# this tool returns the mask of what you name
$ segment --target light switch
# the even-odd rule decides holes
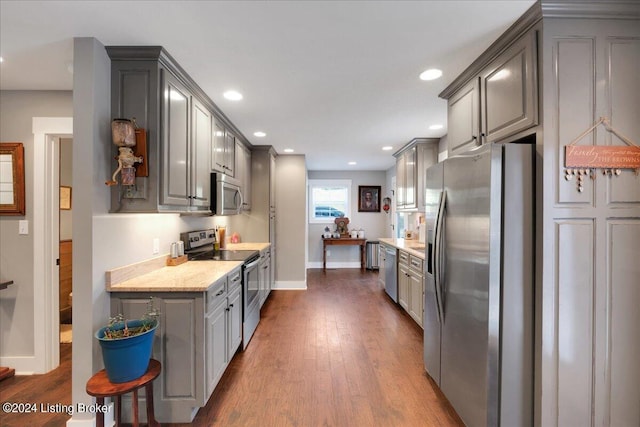
[[[20,235],[28,235],[29,233],[29,221],[27,220],[19,220],[19,230],[18,230]]]
[[[153,241],[153,254],[158,254],[159,252],[159,238],[154,238]]]

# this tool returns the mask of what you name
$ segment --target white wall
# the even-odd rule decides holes
[[[392,195],[387,183],[387,173],[383,171],[308,171],[308,179],[348,179],[352,181],[351,196],[351,214],[349,228],[356,228],[365,230],[365,238],[373,240],[390,235],[387,229],[388,215],[381,209],[379,213],[365,212],[358,212],[358,186],[362,185],[373,186],[381,186],[381,201],[384,197]],[[360,268],[360,255],[358,246],[332,246],[330,250],[331,254],[327,258],[327,266],[355,268]],[[316,268],[322,268],[322,242],[321,238],[324,228],[328,224],[308,224],[309,236],[308,242],[309,260],[309,267]],[[332,232],[335,228],[335,224],[329,224]]]
[[[275,174],[276,182],[275,201],[277,222],[276,227],[276,288],[287,289],[306,288],[306,244],[307,240],[306,215],[306,197],[307,183],[305,157],[300,155],[285,155],[276,157],[276,163]]]
[[[72,154],[72,145],[73,141],[69,138],[60,138],[60,162],[59,185],[72,187],[72,173],[73,169]],[[73,187],[72,190],[72,204],[70,210],[60,210],[59,215],[60,229],[59,227],[60,240],[68,240],[72,238],[72,221],[73,199]]]

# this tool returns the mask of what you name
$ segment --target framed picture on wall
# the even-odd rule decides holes
[[[71,187],[65,186],[60,186],[60,209],[63,210],[70,210],[71,208],[72,197],[71,194]]]
[[[381,192],[381,186],[358,186],[358,212],[380,212]]]

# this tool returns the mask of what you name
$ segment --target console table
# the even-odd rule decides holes
[[[345,245],[356,245],[360,246],[361,269],[365,270],[365,247],[366,239],[362,238],[346,238],[323,238],[323,271],[327,272],[326,271],[326,256],[327,246],[336,245],[342,246]]]

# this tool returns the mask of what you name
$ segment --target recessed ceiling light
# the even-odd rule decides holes
[[[358,163],[354,161],[350,161],[349,163],[348,161],[348,165],[355,165]]]
[[[294,151],[294,150],[290,148],[287,148],[283,150],[286,153],[293,153]]]
[[[257,137],[265,137],[266,135],[266,133],[261,131],[255,131],[253,135]]]
[[[438,130],[443,128],[443,125],[439,124],[436,124],[429,126],[429,129],[432,130]]]
[[[421,80],[433,80],[438,78],[442,76],[443,73],[442,70],[433,68],[435,69],[430,69],[426,70],[419,75],[421,76],[419,76]]]
[[[393,147],[391,146],[385,146],[381,148],[383,149],[381,150],[388,151],[393,149]]]
[[[1,56],[0,59],[0,63],[4,61],[4,60]]]
[[[223,95],[226,99],[234,101],[242,100],[243,99],[243,95],[240,93],[234,90],[230,90],[226,92]]]

